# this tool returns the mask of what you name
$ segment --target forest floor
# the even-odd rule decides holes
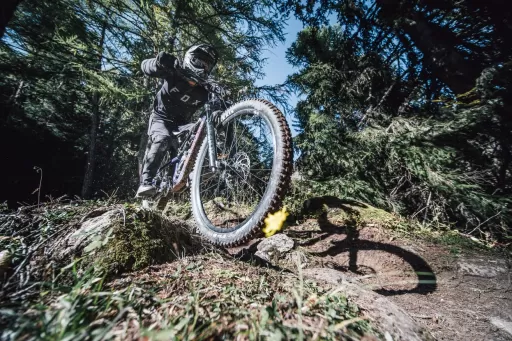
[[[423,326],[438,340],[512,340],[512,265],[510,253],[493,251],[470,239],[450,232],[436,233],[429,231],[410,231],[393,228],[401,224],[399,219],[364,204],[328,197],[324,203],[324,210],[314,218],[307,219],[286,229],[285,233],[292,238],[307,257],[307,268],[303,271],[311,278],[334,283],[351,282],[385,296],[392,302],[402,308],[419,324]],[[252,249],[257,241],[245,248]]]
[[[206,244],[190,232],[193,223],[187,206],[171,208],[168,218],[143,210],[132,204],[94,202],[56,203],[0,214],[0,246],[13,255],[12,268],[2,275],[4,282],[0,291],[0,339],[138,339],[147,340],[192,339],[335,339],[371,341],[378,340],[512,340],[512,291],[510,253],[498,252],[451,231],[438,232],[411,226],[401,218],[361,203],[322,196],[304,204],[309,213],[299,219],[291,219],[282,233],[295,241],[292,256],[266,262],[254,255],[262,239],[253,239],[248,244],[225,250]]]

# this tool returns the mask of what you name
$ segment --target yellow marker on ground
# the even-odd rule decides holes
[[[265,221],[265,226],[262,230],[267,238],[273,235],[277,232],[281,230],[287,217],[289,214],[286,209],[286,207],[283,207],[282,209],[273,214],[269,214],[267,218],[265,218],[264,223]]]

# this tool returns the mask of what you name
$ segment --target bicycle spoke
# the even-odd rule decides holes
[[[273,140],[270,125],[257,114],[244,114],[236,117],[226,124],[221,132],[217,136],[217,154],[221,163],[220,168],[215,172],[208,171],[209,167],[208,157],[204,158],[200,171],[200,194],[204,211],[208,218],[215,226],[227,228],[238,225],[249,217],[263,197],[270,179],[274,154]]]
[[[246,183],[248,186],[250,188],[255,192],[258,194],[262,196],[263,194],[258,192],[258,191],[246,181],[243,182]],[[237,172],[233,170],[234,173],[238,175],[238,176],[242,178],[241,176],[237,174]]]
[[[250,174],[254,177],[265,184],[269,181],[268,180],[264,180],[260,178],[253,174]],[[229,166],[228,166],[230,169],[243,179],[244,178],[240,176],[236,171],[236,170]]]

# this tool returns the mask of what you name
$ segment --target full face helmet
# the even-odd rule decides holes
[[[183,67],[187,70],[192,72],[200,77],[207,78],[210,73],[216,64],[218,57],[217,52],[213,46],[205,44],[197,45],[190,47],[185,54],[183,62]]]

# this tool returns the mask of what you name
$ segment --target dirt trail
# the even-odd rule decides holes
[[[481,250],[470,251],[454,246],[448,246],[425,241],[418,238],[414,240],[401,237],[387,229],[374,224],[348,223],[346,219],[342,222],[332,218],[332,214],[323,214],[319,218],[307,220],[299,225],[288,228],[285,233],[295,240],[296,249],[304,251],[308,260],[306,266],[313,277],[331,282],[339,280],[352,282],[385,296],[407,312],[418,323],[423,326],[438,340],[492,340],[497,341],[512,340],[512,297],[511,262]],[[249,249],[256,248],[254,243]]]
[[[346,279],[386,296],[409,313],[417,322],[427,327],[434,337],[439,340],[512,340],[512,288],[510,263],[494,256],[461,251],[419,240],[390,237],[390,233],[381,228],[368,226],[361,228],[337,225],[319,219],[307,221],[299,226],[291,227],[286,233],[296,241],[311,257],[307,266],[311,268],[329,268],[342,272]]]

